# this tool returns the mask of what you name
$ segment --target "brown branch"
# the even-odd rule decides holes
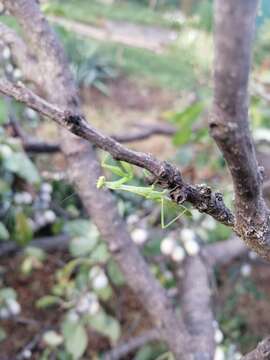
[[[92,147],[86,142],[79,139],[63,129],[61,133],[61,146],[67,158],[69,178],[75,185],[86,209],[99,229],[102,237],[107,243],[109,248],[120,267],[129,285],[138,297],[149,314],[154,324],[160,332],[161,336],[175,354],[176,359],[190,359],[188,345],[189,337],[180,316],[176,316],[173,307],[164,290],[149,270],[146,263],[128,234],[124,223],[119,216],[116,204],[109,190],[97,191],[96,186],[97,179],[101,174],[101,170]],[[62,49],[44,17],[40,12],[38,5],[34,0],[19,0],[15,1],[5,0],[4,4],[19,22],[27,39],[27,42],[38,58],[40,72],[43,76],[43,88],[49,101],[62,107],[67,108],[75,113],[81,113],[75,85],[68,68],[67,61]]]
[[[30,53],[26,45],[22,39],[18,36],[16,32],[7,26],[0,22],[0,40],[6,45],[10,47],[15,62],[19,64],[23,73],[26,78],[35,78],[35,83],[40,87],[42,83],[41,79],[41,75],[37,67],[37,60],[35,56]]]
[[[56,143],[52,143],[35,140],[23,140],[22,143],[22,145],[25,151],[31,153],[36,153],[40,154],[45,153],[49,154],[54,153],[61,151],[60,145]]]
[[[110,153],[115,159],[125,161],[148,170],[155,176],[158,184],[169,190],[172,200],[180,204],[186,201],[190,202],[195,208],[214,217],[218,221],[229,226],[233,226],[234,222],[234,217],[228,208],[226,208],[220,193],[212,193],[211,189],[205,185],[197,185],[193,186],[185,183],[178,169],[167,162],[162,162],[156,159],[150,154],[141,153],[127,148],[122,145],[109,136],[104,135],[94,128],[85,120],[83,116],[67,111],[60,110],[59,108],[50,104],[36,95],[24,86],[20,84],[15,85],[6,80],[0,79],[0,92],[8,96],[10,96],[32,108],[45,116],[47,116],[76,135],[87,140],[98,147]]]
[[[70,242],[70,236],[66,235],[60,235],[56,236],[44,237],[35,239],[29,243],[29,247],[30,246],[38,247],[44,250],[49,252],[51,251],[67,249],[68,245]],[[9,241],[7,242],[2,242],[0,245],[0,257],[4,257],[21,251],[25,248],[20,246],[14,241]]]
[[[117,345],[115,348],[108,352],[104,354],[104,360],[117,360],[124,359],[129,353],[133,352],[144,345],[150,342],[160,340],[160,336],[157,330],[153,329],[151,330],[146,331],[140,335],[129,340],[123,342]]]
[[[176,130],[168,126],[153,125],[148,127],[144,130],[139,131],[129,134],[128,133],[120,135],[111,135],[112,138],[120,143],[127,143],[139,141],[144,140],[156,135],[160,135],[169,136],[173,134]],[[53,153],[60,152],[61,150],[60,144],[47,142],[35,139],[26,139],[24,136],[22,139],[22,144],[25,150],[25,151],[33,153]]]
[[[210,125],[211,132],[223,155],[226,160],[233,179],[235,194],[236,220],[235,229],[248,246],[265,258],[270,259],[269,212],[265,205],[262,195],[262,172],[257,163],[254,146],[249,128],[248,111],[248,85],[251,57],[251,48],[254,32],[258,0],[215,0],[215,52],[214,101],[213,110]]]
[[[126,143],[139,141],[148,139],[149,138],[156,135],[170,136],[174,135],[177,131],[175,127],[168,125],[170,124],[163,125],[157,124],[153,124],[151,125],[144,125],[142,129],[133,133],[120,135],[111,135],[112,138],[121,143]]]
[[[215,243],[213,244],[205,245],[202,251],[203,256],[211,267],[219,265],[224,265],[229,263],[235,259],[244,255],[248,253],[248,249],[244,242],[240,238],[234,237],[231,239]]]
[[[213,359],[215,350],[214,331],[214,318],[212,310],[211,297],[211,290],[208,277],[208,268],[200,256],[191,256],[186,259],[184,270],[184,274],[182,290],[182,310],[185,323],[193,339],[191,346],[192,351],[194,355],[194,359]]]
[[[269,360],[270,358],[270,336],[262,341],[257,345],[256,349],[252,351],[244,356],[243,356],[242,360]]]

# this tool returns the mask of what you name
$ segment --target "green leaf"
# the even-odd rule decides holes
[[[43,340],[48,346],[52,348],[56,348],[57,347],[63,343],[63,337],[59,334],[54,331],[47,331],[43,336]]]
[[[33,246],[28,246],[24,251],[24,255],[30,257],[31,257],[40,261],[44,261],[46,257],[46,255],[45,251],[40,248]]]
[[[123,286],[125,283],[125,279],[116,262],[112,259],[108,262],[107,268],[108,274],[110,278],[114,285],[119,286]]]
[[[32,240],[33,234],[33,232],[27,217],[26,217],[24,213],[20,212],[15,215],[15,239],[17,243],[23,246],[27,244],[28,242]]]
[[[83,256],[88,254],[92,251],[98,240],[96,237],[92,237],[88,236],[90,237],[76,237],[71,240],[69,247],[70,252],[72,256],[77,257]]]
[[[184,110],[180,112],[170,113],[167,116],[168,119],[173,122],[181,126],[189,124],[190,124],[191,126],[201,113],[204,107],[204,106],[203,102],[198,102],[188,107]]]
[[[98,297],[102,300],[104,301],[108,301],[112,296],[113,292],[112,293],[112,288],[110,286],[106,286],[106,287],[99,289],[95,289],[95,292]]]
[[[140,348],[136,354],[134,358],[134,360],[152,360],[157,358],[160,354],[164,353],[165,349],[163,344],[147,344]]]
[[[7,229],[3,223],[1,221],[0,223],[0,241],[4,241],[9,239],[9,233]]]
[[[119,338],[121,334],[121,330],[119,322],[114,318],[108,315],[102,310],[99,311],[99,312],[94,315],[88,317],[89,325],[97,331],[110,339],[112,343],[116,343]]]
[[[172,353],[171,352],[167,352],[159,356],[156,360],[175,360],[175,359]]]
[[[88,339],[86,331],[84,327],[81,323],[72,321],[67,319],[63,324],[62,327],[63,337],[64,335],[65,346],[66,350],[73,356],[73,359],[78,359],[82,356],[86,349],[88,343]]]
[[[41,309],[49,307],[57,304],[61,301],[59,297],[50,295],[48,295],[39,299],[36,303],[36,307]]]
[[[1,326],[0,329],[0,342],[4,341],[6,339],[7,335],[5,331]]]
[[[28,158],[26,154],[22,152],[11,152],[11,153],[4,157],[4,165],[5,169],[9,171],[14,173],[20,177],[31,183],[39,183],[40,181],[40,177],[36,168],[32,161]]]
[[[16,300],[17,296],[16,292],[13,288],[7,287],[6,288],[2,288],[0,291],[0,303],[3,302],[4,302],[11,299]]]
[[[5,124],[8,119],[8,114],[7,107],[3,98],[0,98],[0,125],[1,125]]]
[[[192,129],[189,127],[188,127],[181,129],[182,130],[176,132],[176,133],[173,137],[173,144],[176,146],[180,146],[188,143],[191,141],[193,133],[192,134]]]
[[[202,102],[199,102],[193,105],[192,105],[183,111],[181,112],[173,113],[168,115],[169,120],[170,120],[178,125],[180,129],[174,136],[173,139],[173,144],[177,146],[183,145],[193,140],[193,135],[192,126],[193,124],[201,113],[203,109],[204,105]]]
[[[91,253],[90,256],[91,261],[94,263],[106,263],[107,261],[110,257],[107,247],[105,243],[101,242],[102,243],[99,243]]]
[[[70,221],[65,224],[64,229],[71,237],[80,237],[78,236],[86,237],[91,235],[91,236],[95,237],[99,235],[98,231],[94,224],[87,220],[81,219],[76,220]]]

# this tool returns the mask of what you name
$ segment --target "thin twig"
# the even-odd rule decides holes
[[[66,235],[60,235],[58,236],[54,236],[39,238],[35,239],[28,244],[30,246],[38,247],[45,250],[49,252],[51,251],[67,249],[68,245],[70,242],[70,236]],[[18,245],[17,245],[15,241],[9,241],[7,242],[2,242],[0,245],[0,257],[8,256],[15,253],[22,251],[24,248]]]
[[[160,336],[157,330],[156,329],[152,329],[152,330],[145,331],[144,333],[127,341],[121,343],[116,346],[115,348],[108,352],[104,354],[104,360],[117,360],[124,359],[128,354],[133,352],[144,345],[148,343],[153,341],[160,340]]]

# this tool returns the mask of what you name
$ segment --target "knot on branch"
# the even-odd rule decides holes
[[[251,218],[241,217],[237,216],[237,221],[236,228],[239,229],[244,239],[246,239],[248,243],[252,246],[256,246],[257,245],[270,248],[270,232],[269,227],[270,229],[270,221],[269,212],[265,218],[264,217],[263,223],[260,219],[260,221],[256,221],[256,218]]]
[[[262,359],[269,359],[270,355],[270,339],[269,337],[265,339],[258,344],[257,349],[259,353],[262,357]]]
[[[177,203],[180,204],[186,201],[187,198],[186,187],[181,175],[178,169],[170,164],[166,162],[164,162],[162,168],[162,170],[159,175],[157,179],[156,183],[163,188],[168,189],[169,193],[171,199]]]
[[[264,180],[265,170],[263,166],[259,166],[258,169],[259,175],[259,179],[262,184]]]
[[[218,221],[226,225],[230,226],[234,226],[234,216],[231,212],[226,206],[223,200],[223,195],[219,192],[213,192],[210,187],[204,184],[193,186],[188,187],[188,196],[187,200],[191,201],[195,206],[197,210],[203,213],[206,213],[210,215]]]
[[[80,115],[76,114],[73,113],[69,111],[65,111],[64,114],[64,119],[63,119],[65,124],[70,131],[76,134],[79,134],[81,129],[82,123],[82,118]]]

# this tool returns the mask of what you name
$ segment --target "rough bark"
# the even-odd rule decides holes
[[[219,147],[227,163],[233,179],[235,198],[236,219],[235,230],[246,243],[251,248],[266,258],[270,259],[269,213],[262,196],[262,184],[263,176],[262,169],[258,166],[253,143],[249,127],[248,110],[248,84],[251,60],[251,50],[258,4],[258,0],[215,0],[215,54],[214,77],[214,102],[212,116],[210,122],[211,133]]]
[[[202,253],[207,262],[211,267],[215,266],[222,265],[229,263],[235,259],[244,255],[248,253],[248,249],[244,242],[240,238],[234,237],[231,239],[204,246]]]
[[[267,338],[265,339],[259,343],[255,350],[254,350],[247,354],[241,359],[244,360],[269,360],[270,358],[270,338]]]
[[[35,83],[40,87],[42,84],[42,80],[40,72],[38,70],[37,64],[37,60],[34,54],[30,52],[25,43],[17,34],[16,32],[0,22],[0,39],[4,44],[9,46],[11,50],[13,58],[14,58],[15,62],[20,64],[21,69],[24,74],[25,78],[35,78]]]
[[[86,142],[79,139],[62,129],[61,144],[67,158],[69,178],[76,186],[86,209],[93,219],[123,272],[128,283],[140,300],[160,332],[162,337],[167,343],[178,359],[189,359],[187,343],[189,336],[179,316],[177,317],[164,290],[150,272],[147,265],[129,235],[122,220],[119,216],[115,202],[109,191],[97,191],[96,186],[97,179],[102,173],[93,148]],[[81,114],[76,88],[68,67],[67,61],[63,51],[45,18],[41,13],[36,2],[32,0],[19,0],[15,2],[11,0],[4,0],[5,5],[17,19],[21,26],[30,48],[36,54],[43,77],[44,88],[49,101],[72,110]]]
[[[194,355],[194,359],[201,360],[213,360],[215,350],[214,331],[214,318],[212,310],[211,297],[211,290],[208,277],[208,268],[200,256],[192,256],[187,258],[184,268],[184,274],[182,290],[182,309],[184,320],[188,330],[192,337],[196,338],[196,341],[193,341],[191,345],[192,351]]]

